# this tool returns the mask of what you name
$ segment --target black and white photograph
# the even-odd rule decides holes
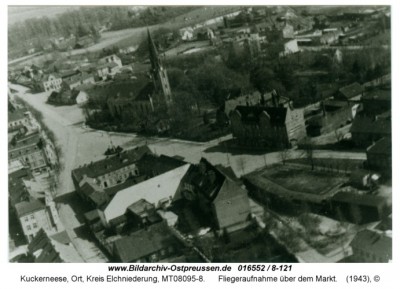
[[[95,5],[67,6],[8,6],[7,64],[8,166],[8,263],[281,263],[285,264],[306,263],[392,263],[392,104],[391,5],[250,5],[154,5],[148,6],[104,5],[99,2]]]

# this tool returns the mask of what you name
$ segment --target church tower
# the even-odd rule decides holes
[[[147,30],[148,34],[148,43],[150,56],[151,67],[151,71],[152,77],[156,91],[156,92],[161,93],[164,99],[165,104],[168,106],[172,103],[172,95],[166,69],[163,66],[155,45],[151,36],[149,30]]]

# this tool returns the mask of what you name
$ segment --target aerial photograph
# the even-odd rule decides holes
[[[10,263],[288,263],[392,263],[391,10],[390,6],[304,6],[8,6],[8,259]]]

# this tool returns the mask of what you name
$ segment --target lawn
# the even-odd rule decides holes
[[[331,173],[324,172],[318,171],[312,171],[300,169],[284,168],[277,168],[271,172],[267,172],[262,176],[272,181],[289,190],[306,193],[313,194],[323,195],[327,190],[335,186],[345,179],[341,176],[336,176]]]

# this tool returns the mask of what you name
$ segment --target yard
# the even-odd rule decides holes
[[[332,175],[332,173],[326,172],[305,170],[303,169],[298,169],[283,167],[279,167],[274,170],[272,170],[263,174],[263,177],[268,179],[289,190],[306,193],[322,195],[329,189],[335,186],[344,181],[344,177]]]

